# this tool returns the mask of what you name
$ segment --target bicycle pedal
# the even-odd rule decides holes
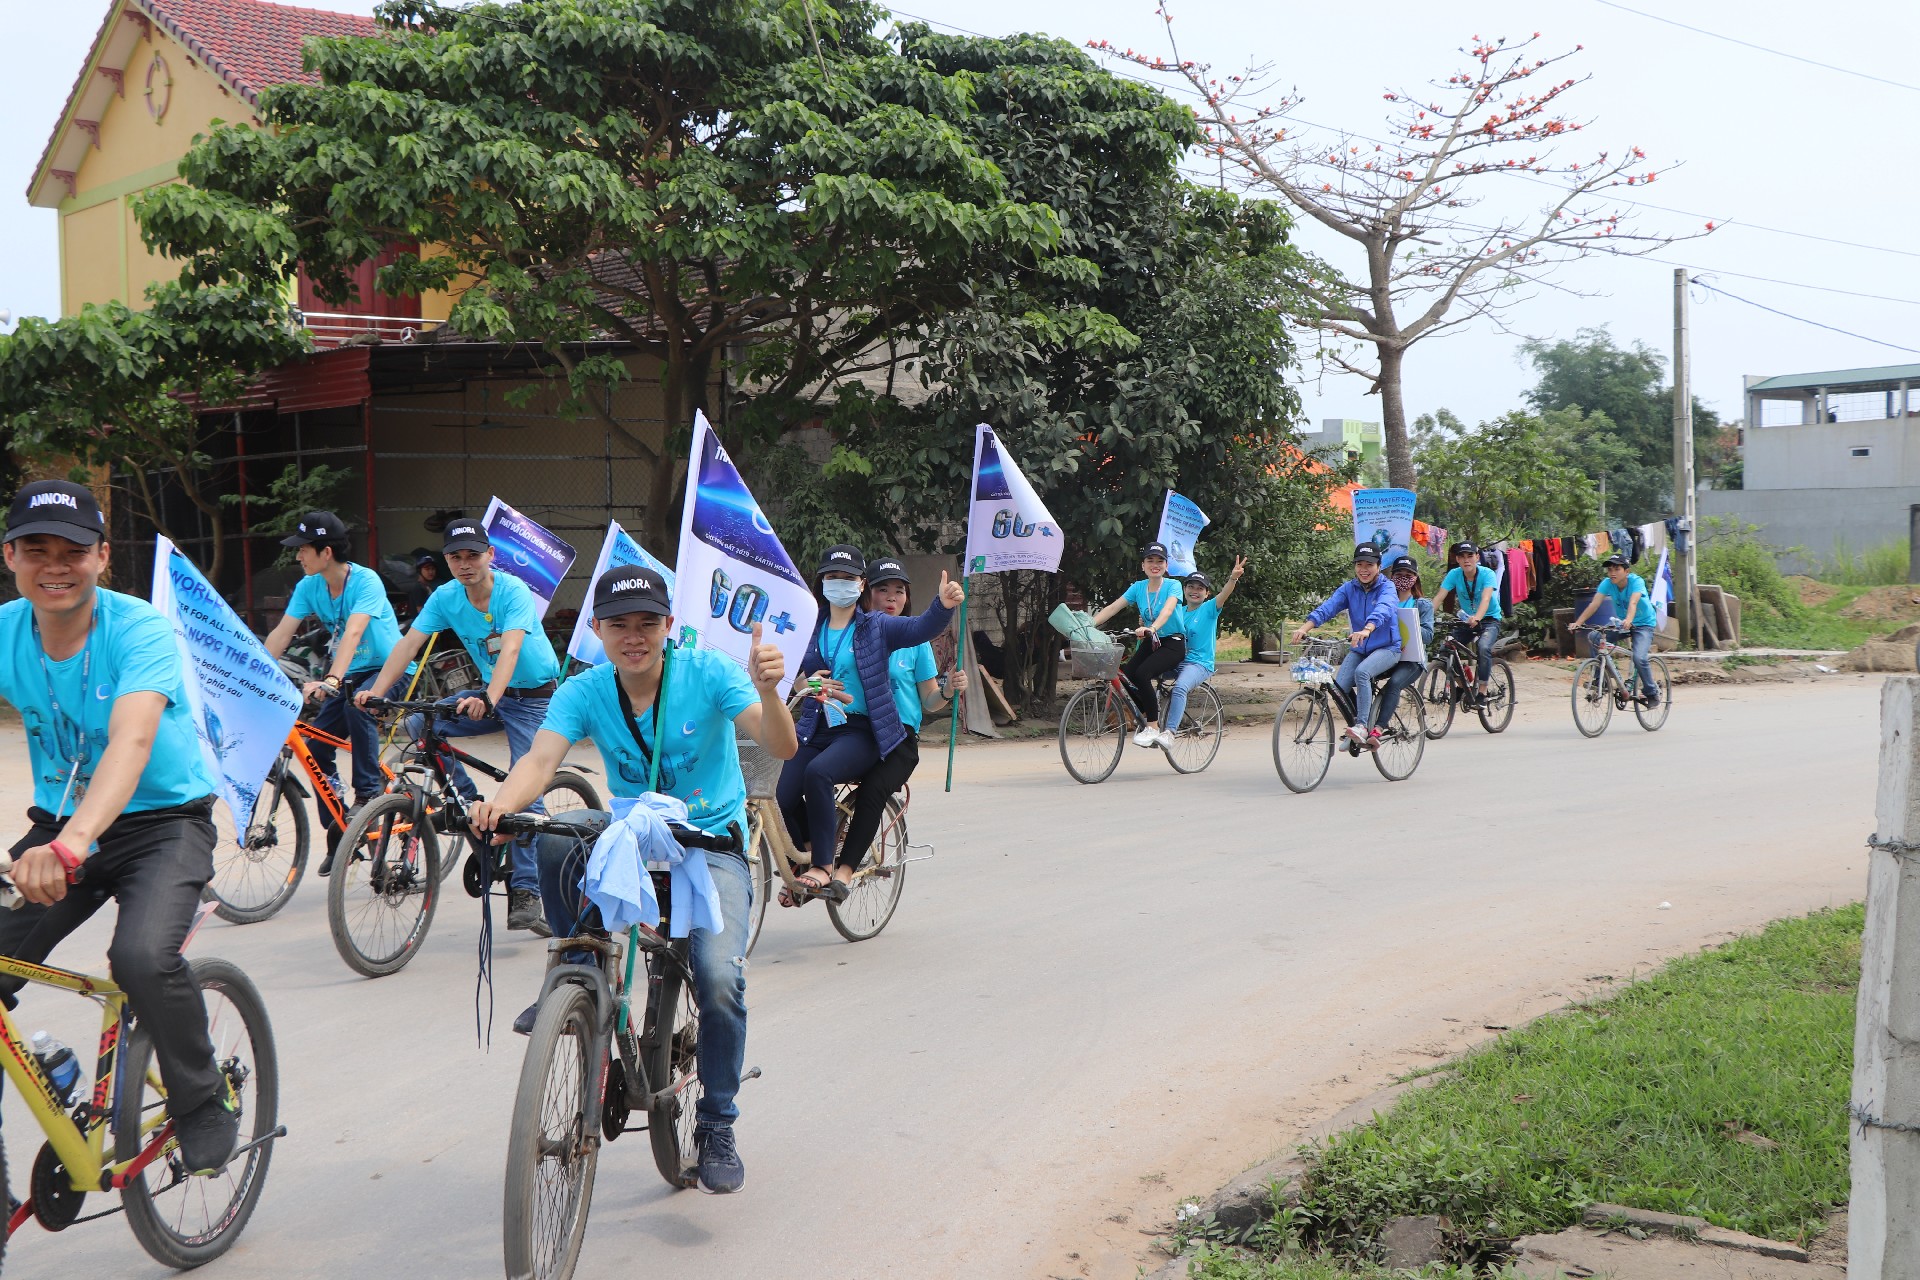
[[[753,1079],[761,1078],[762,1074],[762,1068],[755,1066],[743,1072],[740,1078],[742,1082]]]

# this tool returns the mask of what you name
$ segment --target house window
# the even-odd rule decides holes
[[[1854,447],[1850,449],[1850,456],[1856,458],[1865,458],[1871,456],[1871,447]]]

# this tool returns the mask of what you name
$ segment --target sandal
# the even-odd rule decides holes
[[[848,886],[834,880],[828,868],[809,867],[800,877],[799,883],[811,896],[822,898],[834,903],[846,902],[849,893]],[[811,878],[817,872],[824,876],[824,881]]]

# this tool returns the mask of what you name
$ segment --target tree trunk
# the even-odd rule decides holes
[[[1382,401],[1383,443],[1388,465],[1388,479],[1391,487],[1410,489],[1415,488],[1416,476],[1411,456],[1402,385],[1405,349],[1382,343],[1378,345],[1379,359],[1378,384]]]
[[[670,563],[677,557],[678,528],[668,529],[676,471],[671,443],[677,433],[691,423],[685,351],[671,351],[662,361],[660,373],[664,421],[659,452],[652,469],[645,518],[645,537],[657,554]]]

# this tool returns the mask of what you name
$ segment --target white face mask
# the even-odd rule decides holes
[[[862,590],[857,580],[833,579],[822,583],[822,594],[831,606],[844,607],[854,605],[858,600]]]

